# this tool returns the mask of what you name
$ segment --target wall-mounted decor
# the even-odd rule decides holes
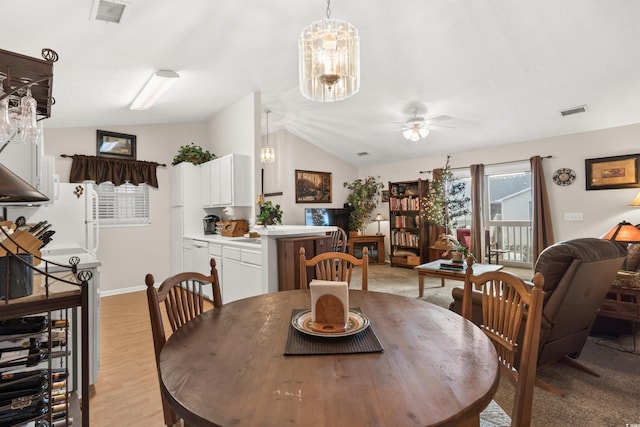
[[[296,196],[296,203],[331,203],[332,199],[331,187],[332,181],[332,174],[327,172],[315,172],[313,171],[295,170]]]
[[[390,197],[389,190],[382,190],[381,193],[381,202],[389,202]]]
[[[640,188],[640,154],[587,159],[585,160],[586,178],[586,190],[612,189],[625,188]]]
[[[97,130],[97,156],[128,159],[136,160],[136,136],[126,134]]]

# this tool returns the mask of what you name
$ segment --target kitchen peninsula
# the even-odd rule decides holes
[[[283,238],[323,235],[330,231],[334,231],[336,227],[332,226],[273,225],[268,227],[258,226],[252,227],[251,231],[259,233],[260,237],[251,238],[245,237],[226,237],[216,234],[212,235],[198,234],[185,235],[183,244],[185,265],[184,272],[190,269],[208,274],[209,258],[215,258],[222,289],[223,302],[227,303],[242,298],[278,291],[279,287],[278,264],[278,239]]]

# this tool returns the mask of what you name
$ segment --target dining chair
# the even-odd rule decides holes
[[[362,268],[361,274],[362,286],[362,290],[367,290],[368,286],[368,251],[367,247],[363,247],[362,258],[359,259],[349,254],[340,252],[327,252],[319,254],[307,260],[305,254],[305,248],[301,247],[299,252],[300,254],[300,285],[301,289],[308,289],[308,282],[307,268],[315,267],[315,278],[320,280],[335,281],[342,281],[346,282],[350,285],[352,275],[353,267],[358,266]]]
[[[472,286],[482,293],[482,321],[479,326],[491,340],[496,348],[501,374],[509,379],[515,385],[515,395],[511,418],[511,426],[528,427],[531,422],[533,395],[536,378],[537,360],[542,318],[543,288],[544,279],[541,273],[536,273],[533,279],[533,288],[516,275],[503,271],[489,272],[474,276],[472,268],[473,258],[468,257],[465,277],[462,316],[471,321],[472,307]],[[524,329],[521,349],[517,343],[522,326]],[[526,320],[522,319],[526,311]]]
[[[331,251],[336,252],[341,252],[346,253],[347,241],[347,235],[345,231],[340,227],[336,227],[336,230],[326,233],[332,237],[330,244]]]
[[[173,333],[192,319],[203,313],[206,305],[210,305],[205,299],[203,291],[205,285],[212,284],[214,309],[222,306],[222,300],[215,259],[211,258],[210,263],[211,270],[209,276],[194,272],[185,272],[179,273],[164,280],[157,289],[154,285],[154,278],[152,274],[146,274],[145,281],[147,288],[147,295],[158,375],[160,381],[159,361],[160,353],[166,342],[165,326],[160,304],[164,303],[167,319]],[[178,418],[163,397],[162,402],[165,424],[170,427],[177,422]]]

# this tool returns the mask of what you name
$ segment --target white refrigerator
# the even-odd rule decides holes
[[[39,207],[28,207],[12,208],[10,212],[11,218],[14,222],[20,216],[24,216],[28,224],[36,224],[43,221],[47,221],[48,231],[56,231],[51,237],[51,241],[43,248],[43,252],[50,253],[70,253],[75,251],[80,253],[85,252],[95,256],[98,248],[99,242],[98,198],[94,182],[87,181],[81,184],[55,182],[53,188],[52,203]]]
[[[53,195],[49,195],[53,202],[41,207],[16,207],[8,208],[9,219],[15,222],[19,216],[24,216],[27,224],[35,224],[45,221],[52,226],[47,231],[55,231],[47,245],[41,248],[42,258],[65,265],[71,256],[79,256],[78,270],[91,270],[92,278],[89,282],[89,333],[90,385],[95,383],[99,372],[100,354],[100,277],[101,261],[95,256],[99,243],[98,199],[94,183],[88,181],[81,184],[54,182]],[[54,273],[62,271],[60,267],[50,266],[49,272]],[[78,374],[74,382],[80,385],[81,378]],[[75,351],[79,359],[80,346]],[[82,332],[78,326],[77,333]]]

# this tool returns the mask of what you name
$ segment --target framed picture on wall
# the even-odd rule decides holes
[[[118,158],[136,160],[136,136],[125,134],[106,131],[101,130],[97,130],[97,156],[104,157]]]
[[[327,172],[319,172],[300,170],[295,170],[296,199],[296,203],[331,203],[332,199],[332,174]]]
[[[588,159],[585,160],[586,177],[586,190],[612,189],[627,188],[640,188],[640,154],[627,155]]]

